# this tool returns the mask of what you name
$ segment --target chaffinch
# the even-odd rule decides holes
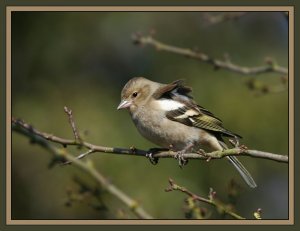
[[[184,160],[181,154],[191,151],[197,151],[201,149],[209,151],[223,150],[228,148],[222,138],[223,137],[241,138],[242,137],[226,129],[222,125],[222,121],[206,109],[198,105],[189,93],[193,90],[191,88],[184,85],[182,80],[178,80],[168,84],[163,84],[146,79],[142,77],[135,77],[128,81],[121,93],[121,102],[117,109],[128,109],[135,125],[142,136],[160,147],[174,150],[178,152],[178,157],[182,166]],[[250,174],[235,156],[226,156],[237,170],[248,185],[253,189],[257,186]]]

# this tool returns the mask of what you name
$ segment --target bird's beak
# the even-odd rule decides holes
[[[132,102],[130,101],[124,100],[123,99],[119,105],[118,104],[117,110],[128,108],[132,105]]]

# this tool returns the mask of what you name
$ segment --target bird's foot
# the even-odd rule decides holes
[[[155,157],[153,157],[153,153],[147,153],[146,156],[149,160],[151,164],[156,165],[157,164],[159,159]]]
[[[240,151],[241,153],[249,149],[248,148],[247,146],[242,144],[242,145],[239,146]]]
[[[180,169],[181,168],[188,163],[188,159],[185,159],[184,156],[185,151],[184,150],[182,151],[178,151],[176,155],[175,154],[175,159],[177,159],[179,164]]]
[[[199,149],[197,152],[197,154],[198,154],[204,157],[208,163],[212,158],[212,157],[207,154],[203,149]]]
[[[229,142],[236,148],[240,149],[241,151],[242,152],[248,149],[248,147],[246,145],[242,144],[239,143],[239,140],[236,136],[235,140],[229,139]]]
[[[194,145],[193,143],[189,143],[183,150],[177,152],[176,156],[175,154],[175,160],[176,158],[179,162],[179,164],[180,168],[181,168],[188,163],[188,159],[186,159],[184,158],[184,154],[188,152]]]
[[[162,151],[168,151],[168,149],[158,148],[153,148],[149,149],[146,155],[146,156],[149,160],[152,163],[150,164],[156,165],[158,162],[159,158],[155,157],[153,157],[153,154],[155,154]]]

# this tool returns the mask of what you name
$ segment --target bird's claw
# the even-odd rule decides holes
[[[248,147],[246,145],[242,144],[239,143],[239,140],[236,136],[235,140],[229,139],[229,141],[234,147],[239,149],[241,153],[248,149]]]
[[[153,157],[153,153],[147,153],[146,156],[149,160],[151,163],[151,164],[156,165],[158,162],[158,158],[157,157]]]
[[[182,168],[184,168],[182,167],[188,163],[188,160],[183,157],[184,152],[180,151],[176,153],[178,154],[175,155],[175,159],[177,159],[179,164],[179,167]]]
[[[153,157],[153,154],[159,153],[160,152],[167,151],[170,149],[164,148],[150,148],[147,153],[146,156],[154,166],[155,165],[158,163],[159,158],[155,157]]]
[[[249,149],[248,148],[247,146],[242,144],[242,145],[239,146],[240,151],[241,153]]]

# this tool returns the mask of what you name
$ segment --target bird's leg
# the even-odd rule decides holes
[[[235,140],[229,139],[229,142],[234,146],[232,147],[239,148],[241,151],[242,152],[248,149],[248,147],[244,145],[239,143],[239,138],[235,136]]]
[[[189,143],[183,150],[177,152],[177,154],[175,156],[176,160],[177,158],[179,163],[180,168],[181,168],[188,163],[188,160],[186,159],[184,159],[183,154],[187,153],[187,151],[189,151],[194,145],[193,143]]]
[[[147,153],[146,156],[154,166],[155,165],[158,163],[159,158],[155,157],[153,157],[153,154],[163,151],[167,151],[170,149],[162,148],[150,148]]]

